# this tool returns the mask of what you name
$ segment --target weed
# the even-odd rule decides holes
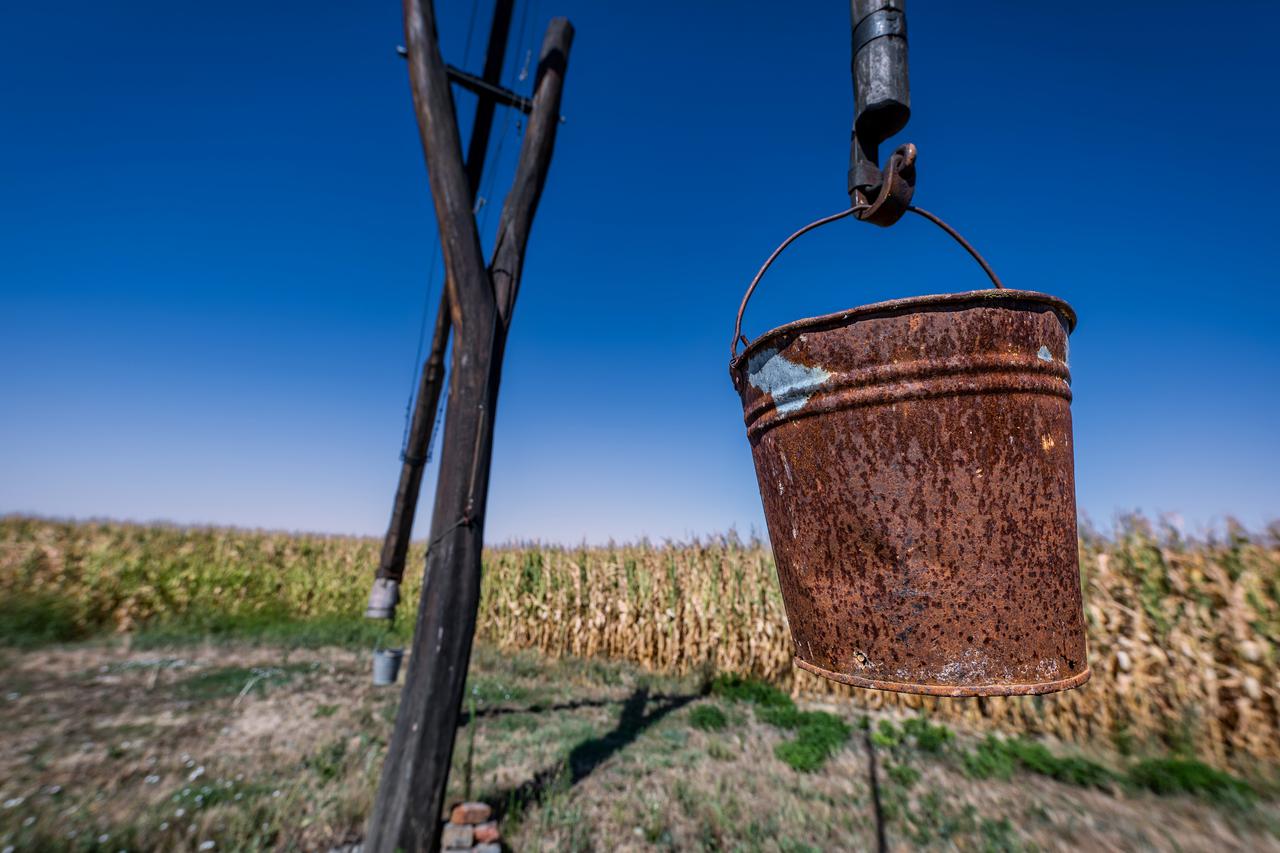
[[[989,734],[973,751],[962,754],[962,766],[971,778],[990,778],[1009,779],[1016,768],[1020,767],[1028,771],[1049,777],[1064,783],[1085,787],[1106,788],[1117,780],[1116,775],[1104,766],[1079,756],[1055,756],[1045,745],[1018,738],[1002,739]]]
[[[280,667],[263,668],[225,667],[199,672],[177,683],[177,690],[184,698],[201,701],[243,696],[253,693],[264,694],[272,687],[287,683],[294,675],[312,670],[313,666],[306,664],[293,664]]]
[[[709,741],[707,749],[708,755],[715,760],[723,761],[732,760],[736,754],[729,746],[719,739]]]
[[[959,810],[947,802],[938,790],[928,790],[917,799],[917,808],[913,811],[906,810],[907,800],[900,790],[889,789],[886,793],[887,797],[894,805],[895,813],[904,812],[908,822],[908,834],[917,847],[931,846],[936,840],[954,846],[954,837],[973,834],[977,828],[976,808],[971,804],[964,804]]]
[[[337,779],[343,772],[348,749],[346,740],[339,739],[332,742],[315,754],[304,759],[303,764],[317,775],[323,784]]]
[[[954,734],[947,726],[931,724],[926,717],[918,716],[906,720],[903,724],[903,733],[913,738],[917,747],[925,752],[934,753],[940,753],[944,746],[954,740]]]
[[[972,778],[979,779],[995,778],[1005,780],[1011,777],[1016,766],[1016,762],[1012,753],[1003,747],[1003,741],[990,735],[973,750],[963,753],[961,757],[962,766],[966,774]]]
[[[1232,805],[1248,805],[1257,797],[1254,789],[1246,782],[1232,775],[1213,768],[1197,760],[1180,758],[1158,758],[1144,760],[1131,767],[1126,777],[1132,785],[1161,795],[1180,794],[1192,794],[1217,802]]]
[[[757,720],[795,733],[795,737],[776,746],[774,755],[794,769],[803,772],[812,772],[823,765],[829,757],[851,737],[852,728],[837,716],[829,713],[800,711],[789,696],[775,687],[759,680],[731,674],[718,676],[712,683],[711,690],[713,694],[735,701],[746,701],[755,705]]]
[[[978,826],[983,842],[983,850],[991,853],[1020,850],[1024,846],[1018,843],[1011,821],[1007,817],[996,820],[984,817]]]
[[[890,780],[904,788],[909,790],[918,782],[921,777],[921,772],[917,769],[909,765],[901,764],[887,763],[885,768]]]
[[[685,815],[690,815],[694,814],[698,805],[698,799],[693,790],[684,779],[677,779],[675,783],[673,792],[675,800],[680,806]]]
[[[526,702],[534,698],[533,691],[511,684],[508,680],[489,677],[478,677],[469,680],[465,688],[466,694],[481,707],[493,707],[503,703],[518,702]]]
[[[643,826],[643,837],[649,844],[670,847],[672,843],[672,837],[664,810],[655,804],[649,807],[647,816]]]
[[[93,628],[79,625],[70,603],[56,596],[35,593],[12,595],[0,595],[0,645],[29,648],[78,639],[88,635]]]
[[[778,744],[775,748],[775,755],[794,769],[804,772],[811,772],[821,767],[830,756],[847,742],[852,733],[851,727],[834,714],[823,712],[802,712],[797,715],[794,728],[796,735],[795,739]]]
[[[292,648],[337,647],[367,649],[377,646],[405,646],[411,641],[411,626],[407,619],[389,631],[385,626],[353,614],[335,614],[303,618],[269,607],[246,613],[211,613],[200,616],[186,613],[180,617],[170,615],[146,624],[133,638],[135,648],[161,648],[208,642],[221,643],[246,642]]]
[[[728,721],[723,711],[715,705],[703,704],[696,707],[690,712],[690,724],[696,728],[706,731],[718,731],[727,727]]]
[[[175,791],[169,799],[166,809],[182,809],[186,812],[193,813],[199,810],[206,810],[218,805],[262,796],[270,790],[265,786],[258,784],[246,784],[228,779],[199,785],[198,780]]]
[[[714,679],[711,688],[712,694],[734,701],[746,701],[761,707],[795,707],[789,695],[776,687],[761,680],[735,674],[723,674]]]
[[[1022,766],[1032,772],[1047,776],[1061,782],[1083,787],[1103,788],[1115,781],[1115,774],[1104,766],[1079,756],[1055,756],[1042,744],[1021,739],[1005,740],[1006,748],[1011,750]]]
[[[889,720],[880,720],[876,730],[870,736],[873,744],[883,748],[892,748],[897,746],[902,742],[903,732],[899,729]]]

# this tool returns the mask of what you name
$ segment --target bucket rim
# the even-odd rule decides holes
[[[911,682],[870,678],[829,670],[795,656],[792,660],[798,667],[826,679],[861,688],[890,691],[898,693],[955,698],[1002,696],[1040,695],[1065,691],[1080,687],[1091,680],[1092,670],[1087,664],[1079,672],[1061,679],[1037,682],[993,682],[978,684],[943,684],[923,682]]]
[[[967,303],[989,303],[995,301],[1033,302],[1043,304],[1055,310],[1066,323],[1068,335],[1074,330],[1078,321],[1074,309],[1063,299],[1039,291],[988,288],[979,290],[905,297],[873,303],[822,315],[795,320],[766,331],[750,342],[730,363],[731,370],[746,364],[750,356],[775,338],[796,332],[873,317],[938,306],[950,306]]]

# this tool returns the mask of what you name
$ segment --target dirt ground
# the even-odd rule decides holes
[[[557,661],[481,648],[472,666],[467,704],[475,723],[459,729],[450,798],[481,797],[498,809],[505,841],[514,850],[875,850],[877,821],[869,766],[874,755],[884,832],[891,850],[1280,850],[1280,807],[1266,797],[1246,807],[1111,788],[1081,788],[1022,771],[1007,781],[970,779],[952,755],[873,747],[860,730],[815,772],[799,772],[775,756],[774,747],[789,734],[757,720],[750,706],[710,696],[697,680],[663,679],[622,664],[571,659]],[[104,643],[0,653],[0,850],[329,850],[358,843],[376,785],[399,690],[370,684],[368,652],[211,645],[143,649]],[[707,731],[692,724],[691,715],[705,705],[722,710],[724,727]],[[800,702],[803,706],[855,718],[852,708]],[[956,745],[975,740],[957,731]]]

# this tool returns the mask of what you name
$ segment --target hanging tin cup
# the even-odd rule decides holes
[[[798,666],[821,676],[860,687],[945,696],[1036,694],[1077,687],[1088,680],[1077,540],[1067,347],[1076,316],[1065,302],[1041,293],[1002,289],[998,289],[900,299],[790,323],[760,336],[730,362],[730,375],[740,395]]]
[[[377,686],[386,686],[395,684],[398,678],[398,674],[405,651],[399,647],[389,649],[376,649],[373,653],[373,684]]]

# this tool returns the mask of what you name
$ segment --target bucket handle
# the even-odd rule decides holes
[[[783,251],[800,236],[819,227],[868,209],[872,205],[866,204],[857,204],[841,212],[822,218],[807,225],[792,234],[769,256],[753,279],[746,292],[738,309],[733,338],[731,342],[731,362],[738,358],[737,347],[740,342],[745,345],[749,343],[741,333],[742,320],[748,303],[764,274]],[[905,209],[932,222],[956,240],[977,262],[990,279],[995,288],[1004,290],[1004,285],[989,264],[967,240],[937,216],[911,204]]]

